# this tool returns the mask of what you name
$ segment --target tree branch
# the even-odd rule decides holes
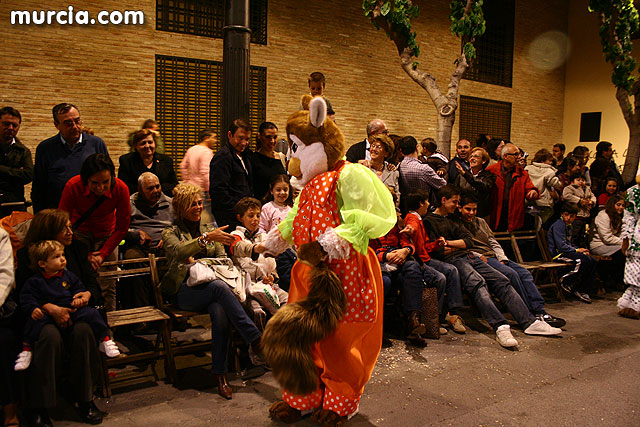
[[[457,65],[455,71],[452,73],[448,87],[447,97],[451,100],[457,100],[457,98],[460,80],[461,80],[468,67],[468,65],[465,54],[463,52],[457,60]]]
[[[383,2],[382,0],[379,0],[376,6],[373,11],[371,18],[372,22],[376,24],[389,36],[396,46],[399,55],[401,55],[407,46],[407,41],[405,37],[393,30],[393,29],[386,17],[381,14],[381,6]],[[413,52],[410,53],[413,55]]]
[[[621,109],[625,120],[630,127],[634,120],[634,113],[633,108],[630,102],[629,96],[629,92],[625,89],[621,87],[617,87],[616,96]],[[636,97],[636,103],[640,103],[640,97]]]
[[[427,91],[436,108],[440,111],[442,106],[448,103],[447,98],[443,95],[436,82],[436,80],[430,73],[418,70],[419,69],[413,67],[413,56],[411,50],[407,46],[400,55],[401,66],[406,73],[417,83]]]

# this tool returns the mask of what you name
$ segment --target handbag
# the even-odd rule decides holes
[[[244,303],[246,299],[246,291],[245,287],[246,273],[234,265],[231,259],[227,258],[202,258],[189,265],[189,277],[186,284],[191,287],[210,282],[214,280],[221,280],[228,285],[241,303]]]
[[[280,303],[279,298],[273,287],[271,285],[260,282],[250,283],[247,288],[249,294],[254,298],[259,301],[262,306],[273,315],[280,307]]]

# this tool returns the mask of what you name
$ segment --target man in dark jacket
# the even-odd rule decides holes
[[[347,162],[356,163],[361,160],[370,160],[370,147],[369,138],[378,134],[384,134],[388,135],[389,132],[385,123],[385,122],[379,119],[374,119],[367,124],[367,136],[364,140],[353,145],[347,150],[346,156]]]
[[[249,161],[250,151],[248,146],[252,131],[250,125],[241,119],[235,119],[228,129],[228,144],[224,145],[214,156],[210,164],[210,194],[212,202],[212,212],[216,221],[219,226],[229,225],[229,230],[233,230],[238,225],[234,208],[235,204],[243,197],[253,197],[252,174],[251,162]]]
[[[33,167],[32,158],[30,150],[21,143],[17,137],[18,132],[21,124],[21,116],[18,110],[11,107],[5,107],[0,109],[0,204],[14,202],[24,202],[24,186],[33,180]],[[4,217],[10,215],[13,210],[25,211],[27,206],[21,205],[0,207],[0,217]]]
[[[36,149],[32,193],[31,195],[34,213],[47,208],[57,208],[64,188],[69,179],[80,174],[80,169],[86,158],[93,154],[100,153],[108,154],[107,148],[103,140],[95,136],[82,132],[82,122],[78,108],[71,104],[63,103],[55,106],[52,111],[55,127],[59,130],[58,134],[41,142]]]

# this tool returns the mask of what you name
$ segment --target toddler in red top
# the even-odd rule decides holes
[[[117,357],[120,353],[116,345],[110,337],[107,325],[95,308],[87,306],[91,295],[84,288],[77,276],[65,269],[66,263],[63,246],[59,241],[49,240],[39,242],[29,248],[31,263],[39,268],[40,272],[28,279],[25,283],[20,293],[20,305],[28,318],[25,325],[23,350],[18,356],[15,366],[15,371],[26,370],[30,364],[32,356],[32,347],[37,340],[43,327],[48,324],[55,324],[63,328],[78,322],[87,322],[100,342],[99,349],[109,357]],[[60,320],[52,317],[42,307],[47,304],[51,304],[72,309],[68,318],[64,324],[59,324]]]

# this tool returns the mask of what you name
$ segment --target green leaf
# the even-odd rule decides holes
[[[386,16],[389,12],[391,9],[391,5],[389,1],[388,1],[383,4],[384,5],[380,8],[380,12],[382,16]]]

